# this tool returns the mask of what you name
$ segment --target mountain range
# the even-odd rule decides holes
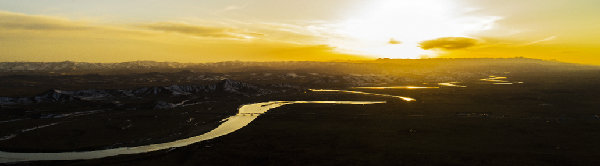
[[[161,86],[145,87],[134,89],[97,89],[75,90],[72,91],[53,89],[38,95],[29,97],[0,97],[0,105],[34,104],[43,103],[63,103],[79,101],[102,101],[126,98],[132,99],[146,97],[170,97],[187,96],[203,94],[213,94],[217,93],[224,94],[230,94],[248,96],[259,96],[273,92],[269,90],[260,88],[256,86],[241,82],[226,79],[214,84],[204,85],[179,85]]]

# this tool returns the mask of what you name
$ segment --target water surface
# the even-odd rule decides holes
[[[244,127],[250,123],[260,115],[265,113],[269,110],[275,108],[285,105],[294,104],[305,104],[309,103],[318,104],[356,104],[361,105],[387,103],[384,101],[269,101],[271,102],[266,102],[243,105],[239,109],[239,113],[223,120],[224,122],[216,128],[211,131],[201,135],[174,141],[165,143],[152,144],[148,145],[132,147],[123,147],[110,149],[76,152],[41,153],[24,153],[4,152],[0,151],[0,163],[20,162],[27,161],[58,160],[73,160],[94,159],[127,154],[136,154],[181,147],[222,136],[238,130]]]
[[[355,89],[376,89],[380,90],[385,89],[409,89],[407,90],[416,89],[436,89],[440,87],[430,87],[414,86],[390,86],[388,87],[352,87]]]
[[[340,90],[322,89],[309,89],[310,91],[317,92],[338,92],[356,94],[369,95],[376,96],[389,97],[401,99],[401,100],[409,102],[416,101],[416,99],[408,97],[391,95],[387,94],[381,94],[364,92],[358,91]]]
[[[447,82],[445,83],[439,83],[437,84],[441,86],[452,87],[457,87],[464,88],[468,86],[458,85],[460,82]]]
[[[482,81],[491,82],[495,85],[509,85],[518,84],[522,84],[525,82],[512,82],[507,80],[508,78],[508,77],[490,76],[488,78],[480,79]]]

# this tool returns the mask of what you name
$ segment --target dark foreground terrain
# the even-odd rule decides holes
[[[270,110],[245,127],[230,134],[184,147],[141,154],[116,156],[101,159],[70,161],[46,161],[11,163],[11,165],[596,165],[600,164],[600,82],[600,70],[594,67],[539,63],[535,65],[529,61],[509,66],[487,62],[464,68],[436,64],[429,68],[419,68],[409,72],[390,72],[390,68],[403,66],[394,62],[385,62],[380,69],[358,64],[373,73],[330,71],[301,68],[286,70],[261,66],[227,71],[185,71],[118,74],[51,74],[47,73],[27,74],[6,72],[0,79],[0,96],[4,96],[0,113],[0,151],[21,152],[53,152],[80,151],[142,145],[172,141],[202,134],[216,128],[222,119],[235,114],[240,105],[265,101],[310,100],[337,100],[388,101],[384,104],[361,105],[305,104],[288,105]],[[411,103],[395,98],[335,92],[314,92],[309,89],[341,89],[409,97],[417,99]],[[404,86],[437,87],[421,89],[394,89],[380,88],[362,89],[354,87],[385,87]],[[438,85],[447,82],[460,82],[458,87]]]

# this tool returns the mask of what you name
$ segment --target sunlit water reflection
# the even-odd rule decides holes
[[[439,83],[437,84],[441,86],[452,87],[457,87],[464,88],[468,86],[458,85],[460,82],[448,82],[446,83]]]
[[[377,90],[386,89],[409,89],[407,90],[416,89],[436,89],[440,87],[428,87],[412,86],[391,86],[389,87],[352,87],[355,89],[379,89]]]
[[[239,109],[239,113],[223,120],[224,122],[216,128],[211,131],[201,135],[175,141],[171,142],[132,147],[125,147],[110,149],[89,151],[77,152],[42,153],[26,153],[0,152],[0,163],[20,162],[27,161],[58,160],[73,160],[94,159],[127,154],[136,154],[181,147],[222,136],[238,130],[244,127],[253,121],[260,115],[265,113],[269,110],[275,108],[285,105],[294,104],[350,104],[357,105],[374,104],[387,103],[384,101],[269,101],[271,102],[266,102],[243,105]]]
[[[416,99],[408,97],[401,96],[397,96],[385,94],[380,94],[357,91],[341,90],[319,89],[309,89],[310,91],[317,92],[338,92],[356,94],[369,95],[376,96],[389,97],[401,99],[401,100],[409,102],[416,101]]]
[[[491,82],[495,85],[509,85],[518,84],[522,84],[525,82],[511,82],[507,80],[509,78],[505,77],[493,76],[489,76],[488,78],[480,79],[482,81]]]
[[[489,82],[502,83],[507,83],[510,81],[506,81],[507,77],[490,76],[489,76],[488,78],[480,79],[480,80]]]

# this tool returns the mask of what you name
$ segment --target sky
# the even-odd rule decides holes
[[[407,0],[294,0],[172,0],[168,1],[150,0],[0,0],[0,61],[58,61],[115,62],[144,60],[186,62],[249,61],[291,61],[304,60],[320,61],[343,60],[361,60],[381,58],[499,58],[524,57],[576,63],[600,65],[600,1],[594,0],[422,0],[417,1]]]

